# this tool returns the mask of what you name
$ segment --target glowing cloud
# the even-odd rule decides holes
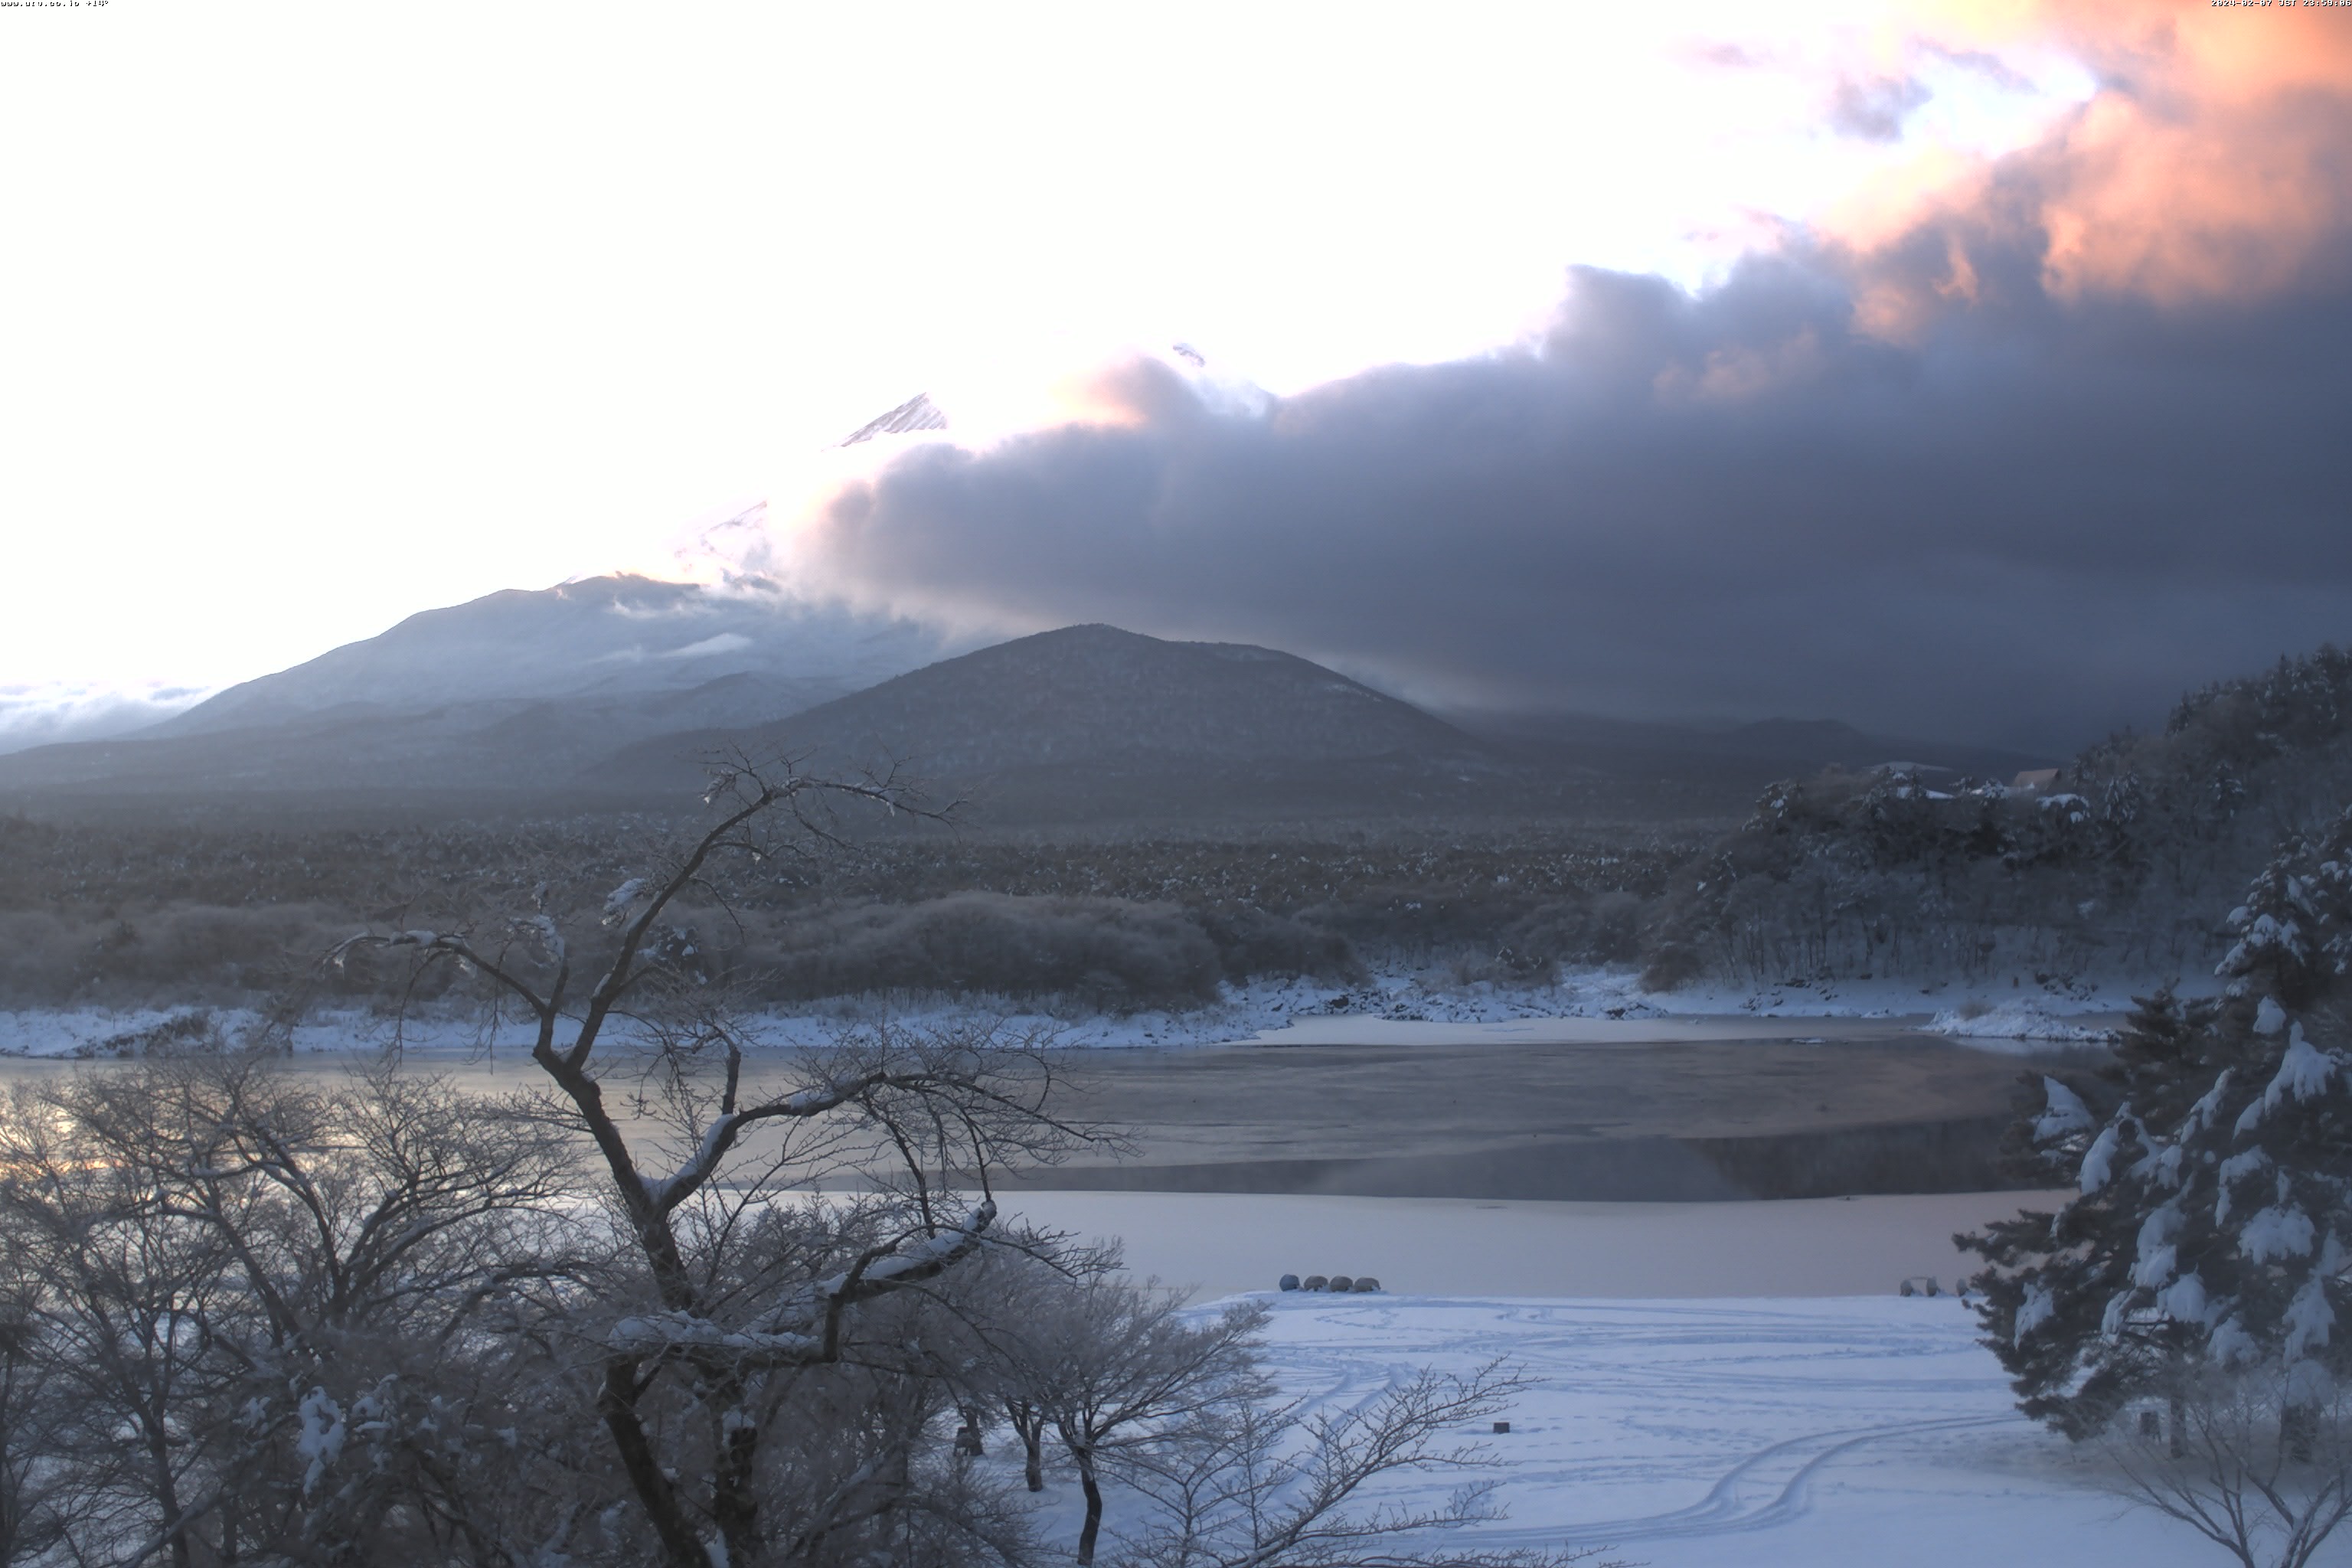
[[[2310,281],[2315,272],[2339,265],[2352,203],[2352,24],[2341,11],[2301,6],[2219,7],[2116,0],[2102,5],[1995,4],[1934,8],[1920,18],[1922,46],[1983,55],[2056,47],[2086,62],[2098,77],[2095,95],[2032,147],[2000,160],[1930,153],[1879,175],[1826,216],[1822,231],[1875,263],[1906,249],[1937,258],[1939,269],[1872,279],[1864,307],[1869,324],[1890,337],[1912,335],[1948,303],[1976,301],[1974,252],[1985,246],[2039,247],[2041,286],[2063,300],[2099,294],[2134,294],[2169,306],[2273,293]]]

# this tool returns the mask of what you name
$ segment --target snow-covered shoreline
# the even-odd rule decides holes
[[[1923,1033],[1995,1051],[2106,1040],[2134,994],[2162,982],[2142,978],[2018,990],[1954,982],[1923,987],[1904,981],[1842,982],[1754,988],[1699,984],[1667,992],[1644,991],[1633,971],[1586,969],[1546,985],[1453,984],[1404,970],[1386,970],[1356,987],[1295,979],[1227,986],[1217,1003],[1188,1011],[1118,1015],[1049,1009],[992,998],[870,996],[835,999],[754,1020],[753,1037],[780,1047],[822,1044],[848,1029],[885,1023],[918,1027],[985,1018],[1007,1032],[1072,1048],[1169,1047],[1256,1042],[1440,1044],[1468,1039],[1547,1043],[1809,1037],[1809,1025],[1836,1025],[1835,1033]],[[102,1058],[138,1054],[141,1037],[202,1011],[227,1040],[251,1037],[262,1022],[247,1008],[82,1007],[0,1011],[0,1056]],[[505,1022],[491,1039],[478,1017],[428,1008],[399,1021],[355,1008],[316,1013],[292,1032],[296,1051],[351,1051],[393,1043],[424,1053],[523,1049],[531,1035],[520,1021]]]

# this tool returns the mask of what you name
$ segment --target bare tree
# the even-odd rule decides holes
[[[1104,1479],[1146,1462],[1140,1456],[1174,1442],[1220,1409],[1237,1406],[1267,1393],[1255,1373],[1255,1340],[1268,1314],[1257,1302],[1236,1302],[1205,1320],[1185,1312],[1182,1294],[1102,1272],[1072,1279],[1041,1265],[1025,1270],[1011,1294],[1020,1309],[999,1319],[990,1335],[996,1356],[995,1390],[1024,1444],[1030,1490],[1040,1489],[1042,1434],[1051,1428],[1076,1468],[1085,1503],[1076,1560],[1084,1568],[1095,1560],[1104,1518]]]
[[[17,1301],[0,1301],[0,1565],[35,1561],[64,1536],[67,1521],[58,1504],[63,1500],[55,1450],[67,1414],[58,1384],[37,1346],[38,1331],[30,1309]]]
[[[1420,1509],[1366,1503],[1363,1493],[1382,1477],[1410,1469],[1476,1469],[1492,1462],[1486,1451],[1453,1435],[1502,1410],[1526,1381],[1496,1362],[1459,1378],[1423,1370],[1369,1404],[1342,1413],[1303,1416],[1300,1405],[1249,1401],[1222,1413],[1223,1420],[1200,1424],[1134,1472],[1134,1484],[1159,1506],[1160,1523],[1130,1544],[1121,1562],[1145,1568],[1538,1568],[1591,1561],[1603,1549],[1538,1552],[1412,1544],[1500,1517],[1492,1505],[1493,1479],[1475,1480],[1457,1489],[1443,1507]]]
[[[2352,1511],[2352,1402],[2319,1376],[2314,1363],[2301,1363],[2283,1372],[2209,1372],[2187,1377],[2168,1403],[2172,1425],[2157,1418],[2117,1424],[2105,1439],[2118,1469],[2122,1495],[2193,1530],[2245,1568],[2305,1568]]]
[[[1022,1450],[1024,1488],[1033,1494],[1045,1490],[1045,1440],[1053,1420],[1046,1393],[1054,1358],[1053,1326],[1069,1318],[1073,1296],[1085,1283],[1115,1274],[1122,1265],[1122,1248],[1114,1241],[1079,1245],[1061,1235],[1016,1229],[953,1282],[950,1333],[932,1342],[943,1375],[953,1385],[959,1417],[971,1433],[967,1452],[975,1454],[982,1433],[1001,1415]]]
[[[711,826],[651,871],[614,888],[598,911],[619,941],[593,983],[576,986],[562,926],[543,902],[488,925],[352,940],[415,950],[421,967],[451,963],[477,972],[535,1027],[531,1055],[564,1119],[592,1143],[604,1204],[625,1251],[603,1309],[573,1325],[598,1366],[593,1406],[658,1559],[675,1568],[835,1560],[907,1548],[899,1531],[928,1508],[919,1464],[932,1370],[887,1302],[913,1298],[982,1251],[997,1222],[989,1173],[1006,1160],[1052,1159],[1086,1135],[1046,1109],[1058,1074],[1048,1053],[975,1028],[921,1034],[879,1028],[792,1060],[781,1081],[754,1083],[741,1025],[708,1000],[672,912],[689,894],[730,904],[722,868],[758,868],[836,841],[834,805],[919,810],[908,791],[889,778],[845,782],[740,762],[714,775]],[[607,1089],[611,1071],[633,1072],[668,1136],[634,1129]],[[859,1202],[788,1205],[778,1199],[823,1181],[879,1189]]]
[[[568,1274],[552,1211],[563,1194],[565,1151],[544,1131],[434,1082],[380,1070],[322,1092],[252,1053],[161,1059],[16,1096],[0,1125],[0,1239],[21,1296],[20,1354],[71,1403],[48,1430],[46,1479],[72,1503],[58,1537],[75,1561],[232,1562],[256,1552],[416,1560],[462,1540],[475,1560],[498,1561],[531,1511],[518,1505],[514,1444],[494,1436],[528,1423],[532,1400],[517,1396],[508,1339],[486,1331],[523,1296]]]

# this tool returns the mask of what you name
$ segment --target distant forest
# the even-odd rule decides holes
[[[1770,785],[1745,820],[1719,828],[1601,826],[1570,819],[1333,824],[1053,837],[901,823],[847,832],[841,853],[715,881],[672,939],[712,982],[771,1005],[865,994],[981,993],[1115,1011],[1198,1005],[1226,982],[1300,975],[1345,988],[1371,963],[1412,966],[1460,984],[1541,985],[1569,966],[1638,966],[1661,989],[1702,979],[1760,984],[1894,977],[1990,984],[2005,976],[2172,976],[2208,968],[2227,944],[2226,909],[2284,836],[2318,829],[2352,802],[2352,657],[2332,647],[2187,696],[2158,733],[2116,735],[2087,749],[2042,794],[1922,771],[1831,772]],[[393,999],[406,966],[318,968],[316,956],[362,926],[452,925],[539,899],[578,908],[646,868],[650,847],[681,829],[656,816],[614,814],[531,823],[284,829],[0,817],[0,1006],[220,1005]]]
[[[2046,794],[2016,794],[1995,782],[1943,784],[1897,772],[1790,781],[1769,789],[1749,818],[1678,871],[1646,931],[1648,975],[1661,985],[1703,974],[1762,983],[1888,974],[1981,981],[2000,973],[2177,975],[2209,967],[2227,945],[2224,920],[2231,904],[2284,837],[2324,830],[2352,800],[2352,658],[2331,646],[2254,677],[2217,683],[2183,699],[2158,734],[2116,734],[2084,752]]]

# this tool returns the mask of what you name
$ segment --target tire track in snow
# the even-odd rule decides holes
[[[1805,1512],[1809,1485],[1822,1468],[1853,1450],[1887,1440],[2007,1424],[2008,1416],[1948,1418],[1813,1434],[1771,1445],[1735,1465],[1717,1480],[1699,1503],[1657,1514],[1555,1526],[1517,1528],[1488,1526],[1478,1532],[1480,1545],[1614,1546],[1643,1540],[1714,1536],[1769,1528],[1788,1522]]]
[[[1458,1369],[1498,1357],[1535,1375],[1539,1384],[1610,1403],[1648,1407],[1652,1432],[1671,1429],[1656,1420],[1687,1401],[1713,1402],[1729,1394],[1767,1405],[1815,1404],[1825,1394],[1849,1404],[1878,1396],[1977,1394],[1982,1378],[1906,1375],[1899,1369],[1950,1354],[1959,1323],[1842,1321],[1816,1311],[1780,1312],[1758,1303],[1551,1302],[1474,1298],[1447,1300],[1448,1331],[1433,1338],[1409,1297],[1379,1302],[1284,1304],[1314,1324],[1294,1321],[1268,1349],[1283,1381],[1312,1408],[1360,1407],[1418,1365],[1438,1363]],[[1480,1547],[1616,1546],[1648,1541],[1727,1536],[1773,1529],[1807,1513],[1811,1485],[1827,1467],[1873,1446],[2013,1424],[2013,1411],[1858,1426],[1850,1417],[1869,1412],[1821,1409],[1812,1415],[1849,1421],[1767,1444],[1719,1472],[1698,1502],[1653,1514],[1523,1525],[1496,1520],[1473,1528]],[[1514,1467],[1519,1486],[1591,1485],[1591,1479],[1540,1464]],[[1512,1486],[1495,1500],[1508,1508]]]

